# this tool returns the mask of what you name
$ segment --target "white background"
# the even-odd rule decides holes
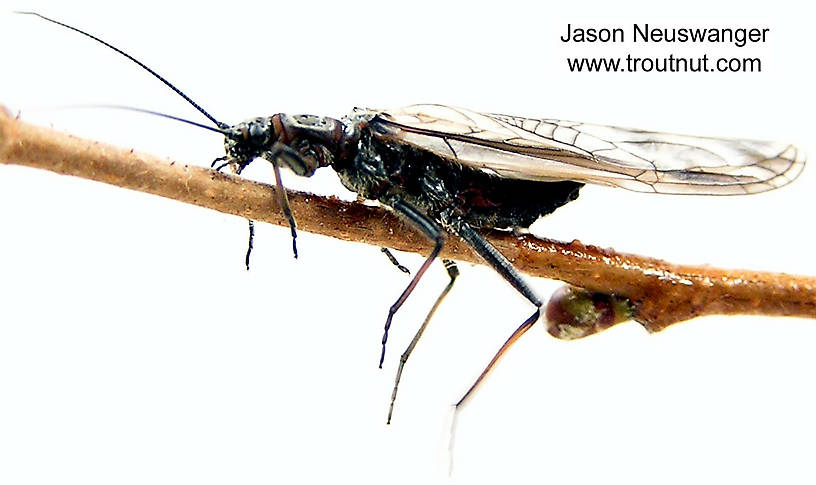
[[[816,368],[816,323],[808,320],[754,317],[702,318],[650,336],[633,322],[577,343],[555,341],[539,326],[522,338],[459,416],[452,477],[448,479],[450,408],[508,334],[531,312],[530,305],[487,267],[462,265],[462,276],[407,366],[392,426],[384,424],[397,359],[447,278],[438,263],[395,320],[385,369],[376,369],[385,311],[409,281],[374,248],[300,232],[300,260],[291,258],[288,229],[258,224],[252,271],[244,271],[245,220],[139,193],[25,168],[0,166],[0,483],[305,483],[347,481],[362,483],[470,483],[503,479],[518,483],[813,483],[816,425],[813,373]],[[131,7],[19,1],[10,8],[37,10],[102,36],[152,66],[224,122],[280,112],[341,116],[355,106],[394,107],[425,101],[533,117],[551,117],[698,134],[792,141],[813,153],[813,47],[809,14],[795,3],[628,2],[504,3],[441,3],[266,2],[191,8],[160,2]],[[730,198],[652,196],[587,186],[578,200],[535,225],[536,233],[682,262],[816,275],[811,227],[816,175],[808,168],[796,183],[770,194]],[[223,153],[219,136],[180,124],[128,112],[55,108],[83,104],[126,104],[201,120],[190,107],[136,66],[82,37],[36,19],[2,12],[0,16],[0,100],[25,118],[92,138],[202,165]],[[769,27],[768,43],[746,49],[669,45],[563,45],[559,40],[567,25],[624,27],[629,36],[633,21],[665,26]],[[570,74],[565,56],[638,55],[761,56],[762,74]],[[286,177],[287,185],[341,194],[330,169],[313,181]],[[270,167],[259,162],[247,176],[273,181]],[[559,283],[531,278],[535,290],[546,297]],[[399,253],[401,261],[415,270],[423,258]]]

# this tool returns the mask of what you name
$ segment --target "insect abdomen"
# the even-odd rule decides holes
[[[504,178],[453,162],[426,150],[386,137],[381,137],[368,126],[362,130],[357,152],[353,159],[345,161],[349,165],[336,164],[335,168],[346,186],[366,198],[388,203],[389,197],[401,197],[426,211],[427,215],[440,222],[451,216],[462,218],[474,227],[508,228],[517,227],[526,228],[539,218],[552,212],[559,207],[577,198],[582,183],[570,181],[542,182]]]

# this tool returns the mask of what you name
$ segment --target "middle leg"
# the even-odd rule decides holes
[[[432,251],[398,299],[389,309],[384,329],[379,367],[381,368],[384,360],[389,329],[395,314],[413,291],[421,278],[441,251],[445,240],[445,234],[441,227],[415,207],[402,199],[397,199],[388,203],[395,211],[401,215],[412,225],[435,243]]]

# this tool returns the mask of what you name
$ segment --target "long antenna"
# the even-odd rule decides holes
[[[15,11],[14,13],[26,15],[32,15],[47,21],[71,30],[83,35],[111,49],[130,60],[151,74],[167,86],[184,99],[218,127],[224,129],[230,126],[217,120],[185,94],[162,76],[137,59],[127,53],[103,40],[95,36],[74,27],[31,11]]]
[[[152,115],[181,122],[226,136],[230,136],[230,133],[225,129],[221,128],[217,128],[197,122],[176,116],[152,110],[123,105],[105,104],[95,104],[91,105],[68,106],[68,108],[74,109],[79,108],[96,108],[122,110]]]

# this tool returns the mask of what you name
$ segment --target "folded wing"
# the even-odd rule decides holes
[[[730,195],[757,193],[781,187],[796,178],[804,167],[805,157],[803,152],[791,144],[773,142],[688,136],[548,119],[532,119],[496,114],[485,114],[439,105],[414,105],[402,109],[381,111],[372,121],[382,135],[426,149],[455,162],[507,178],[548,181],[567,180],[620,187],[634,191],[673,194]]]

